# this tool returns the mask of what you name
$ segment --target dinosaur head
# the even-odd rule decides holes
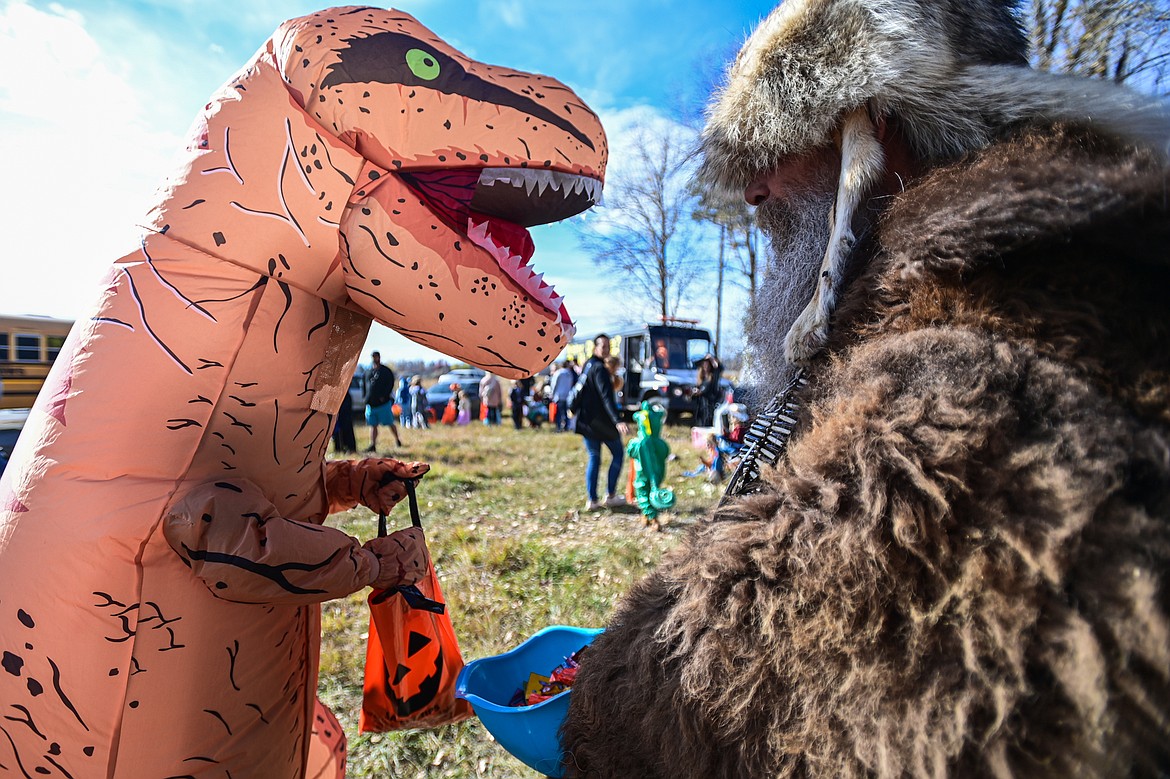
[[[649,401],[643,401],[640,410],[633,414],[639,436],[647,438],[660,437],[667,413],[662,405]]]
[[[418,342],[510,378],[528,375],[548,364],[572,338],[574,328],[560,296],[528,265],[535,247],[526,227],[557,221],[584,211],[600,198],[607,151],[606,140],[597,116],[567,87],[551,78],[478,63],[456,51],[407,14],[392,10],[359,7],[331,9],[287,22],[273,39],[274,54],[294,98],[321,126],[358,152],[366,162],[340,221],[341,241],[339,260],[352,306]]]

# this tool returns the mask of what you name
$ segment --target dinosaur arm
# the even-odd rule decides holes
[[[407,495],[404,481],[418,481],[429,469],[429,464],[417,462],[405,463],[389,458],[372,458],[361,460],[332,460],[325,463],[325,488],[328,501],[328,514],[346,510],[361,504],[378,513],[387,513]]]
[[[666,466],[670,452],[670,448],[668,443],[661,439],[653,439],[653,457],[656,486],[665,480]]]
[[[380,568],[377,557],[353,538],[338,529],[284,518],[253,482],[238,480],[201,484],[170,504],[163,520],[163,532],[173,550],[216,597],[237,602],[275,604],[309,604],[345,596],[373,582]]]

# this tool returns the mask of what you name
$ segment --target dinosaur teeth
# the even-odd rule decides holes
[[[483,247],[486,240],[488,225],[487,221],[477,225],[473,220],[469,220],[468,237],[477,245]]]
[[[483,168],[480,173],[478,186],[492,186],[504,184],[524,189],[528,195],[542,196],[549,190],[560,192],[566,198],[573,194],[587,194],[594,204],[600,200],[602,189],[601,182],[591,177],[548,170],[537,170],[525,168]]]
[[[512,253],[508,247],[499,245],[490,234],[490,221],[485,221],[478,224],[474,218],[469,218],[467,232],[469,240],[489,253],[508,277],[517,284],[534,299],[548,309],[563,328],[565,319],[562,309],[563,296],[557,295],[554,287],[543,281],[543,273],[538,274],[528,265],[528,261],[520,255]]]

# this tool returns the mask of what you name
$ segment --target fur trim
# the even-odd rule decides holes
[[[567,775],[600,778],[827,777],[842,779],[917,777],[1153,777],[1170,765],[1170,630],[1165,599],[1170,551],[1170,463],[1165,436],[1144,430],[1064,367],[972,331],[934,328],[868,344],[826,378],[833,388],[814,405],[814,425],[790,450],[790,461],[773,477],[778,491],[734,506],[715,522],[706,522],[624,599],[606,633],[597,638],[574,686],[563,742],[575,765]]]
[[[1110,269],[1116,272],[1134,263],[1170,266],[1170,172],[1156,155],[1147,150],[1128,149],[1076,127],[1024,130],[1002,143],[953,164],[931,171],[894,200],[880,221],[881,244],[903,267],[925,269],[968,279],[987,266],[1001,266],[1048,257],[1037,250],[1054,246],[1068,264],[1075,255],[1108,252]]]
[[[774,777],[852,779],[1165,776],[1170,769],[1170,319],[1164,298],[1170,281],[1166,171],[1152,153],[1123,149],[1084,130],[1041,133],[1034,128],[924,176],[895,199],[879,229],[879,256],[844,292],[821,371],[806,399],[810,414],[770,478],[772,491],[736,501],[696,525],[685,541],[625,597],[577,677],[563,733],[569,777],[671,779]]]
[[[897,115],[915,151],[925,160],[948,159],[989,144],[1010,124],[1022,121],[1083,121],[1109,134],[1151,144],[1165,153],[1170,136],[1170,116],[1164,103],[1106,83],[1036,72],[1026,68],[1026,40],[1014,11],[1016,0],[788,0],[766,18],[751,36],[730,69],[727,82],[710,107],[703,137],[704,163],[701,176],[724,190],[737,192],[761,172],[773,169],[783,157],[828,143],[847,112],[866,106],[876,115]]]

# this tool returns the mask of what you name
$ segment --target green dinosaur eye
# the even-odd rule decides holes
[[[439,64],[431,54],[416,48],[407,51],[405,57],[407,63],[414,75],[425,80],[432,80],[438,77],[440,70]]]

